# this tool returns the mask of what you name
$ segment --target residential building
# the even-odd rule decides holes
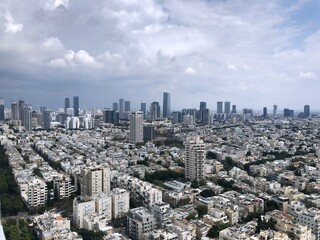
[[[143,112],[139,111],[135,111],[137,112],[132,112],[130,116],[130,142],[132,143],[136,143],[143,142]]]

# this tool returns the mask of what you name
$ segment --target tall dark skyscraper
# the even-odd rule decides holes
[[[205,102],[200,102],[200,110],[205,110],[203,109],[207,108],[207,103]]]
[[[122,119],[123,118],[123,114],[125,110],[125,100],[123,99],[119,99],[119,118]]]
[[[24,126],[26,131],[31,131],[32,129],[32,107],[27,105],[24,108],[23,114],[24,112],[23,118]]]
[[[223,114],[223,102],[219,101],[221,102],[217,102],[217,114]]]
[[[11,119],[14,120],[19,120],[19,114],[18,103],[16,102],[12,102],[11,105]]]
[[[209,125],[210,119],[210,113],[208,108],[206,108],[202,110],[201,111],[202,114],[201,123],[205,125]]]
[[[310,116],[310,105],[304,105],[304,116],[305,118],[309,118]]]
[[[0,98],[0,121],[3,121],[5,119],[4,108],[4,99],[2,98]]]
[[[130,112],[131,110],[131,106],[129,105],[131,105],[130,102],[131,101],[125,101],[125,112]]]
[[[147,114],[146,107],[146,103],[141,103],[141,106],[140,111],[142,111],[144,116],[145,119]]]
[[[160,107],[159,102],[153,102],[151,103],[150,112],[151,116],[151,120],[159,119],[160,117]]]
[[[79,116],[79,96],[74,96],[73,98],[73,102],[74,116]]]
[[[226,115],[226,116],[230,115],[231,111],[231,106],[230,102],[226,101],[225,103],[224,101],[224,112]]]
[[[66,113],[66,109],[69,108],[71,108],[70,99],[71,98],[65,98],[64,108],[64,112]]]
[[[50,129],[51,125],[51,112],[47,109],[45,109],[43,113],[43,129],[48,130]]]
[[[164,92],[163,95],[163,118],[170,118],[171,116],[171,107],[170,94],[168,92]]]
[[[237,110],[236,105],[232,105],[232,109],[231,113],[234,114],[238,113],[237,112]]]
[[[24,119],[25,113],[24,115],[25,107],[25,101],[21,99],[19,100],[18,101],[18,110],[19,108],[18,112],[19,111],[18,115],[19,113],[18,117],[19,115],[19,121],[20,119],[23,126],[24,126],[25,117]]]
[[[266,118],[268,117],[267,111],[267,107],[264,107],[263,110],[263,117]]]

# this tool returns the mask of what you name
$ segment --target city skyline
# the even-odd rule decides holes
[[[317,89],[319,89],[319,70],[317,64],[320,59],[319,51],[320,47],[319,15],[316,10],[320,7],[319,1],[310,0],[282,1],[274,0],[259,2],[251,0],[223,1],[156,1],[152,0],[134,1],[96,1],[94,5],[89,1],[66,0],[21,2],[4,0],[1,4],[0,17],[0,57],[0,94],[5,100],[6,107],[11,100],[21,97],[33,104],[39,103],[50,108],[61,106],[61,100],[68,96],[81,96],[80,106],[94,107],[99,103],[111,103],[120,97],[131,100],[134,108],[138,110],[140,102],[162,102],[160,89],[171,94],[172,98],[171,108],[197,107],[199,101],[206,101],[211,110],[217,100],[229,100],[240,108],[245,107],[261,109],[268,103],[268,110],[274,104],[292,109],[303,109],[303,105],[307,103],[314,109],[320,109],[320,104],[317,100]]]

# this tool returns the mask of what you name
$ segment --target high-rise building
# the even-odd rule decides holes
[[[47,108],[43,113],[43,129],[48,130],[50,129],[51,125],[51,113]]]
[[[122,119],[123,118],[123,114],[125,110],[125,100],[123,99],[119,99],[119,118]]]
[[[172,112],[172,123],[177,124],[177,123],[181,123],[182,121],[182,116],[181,112],[177,111],[173,111],[175,112]]]
[[[136,143],[143,142],[143,112],[139,111],[135,111],[137,112],[132,112],[130,116],[130,142],[132,143]]]
[[[223,114],[223,102],[219,101],[218,103],[217,101],[217,114]]]
[[[277,110],[278,106],[277,105],[273,105],[273,117],[276,117],[277,115]]]
[[[186,155],[185,164],[185,177],[193,182],[194,180],[199,181],[204,178],[205,172],[205,163],[206,155],[205,146],[203,142],[200,138],[200,136],[195,136],[197,137],[190,137],[186,139],[185,146]]]
[[[294,110],[293,110],[286,108],[284,110],[284,117],[294,117]]]
[[[25,114],[24,115],[25,107],[25,101],[21,99],[19,100],[18,101],[18,110],[19,108],[18,112],[19,111],[18,115],[19,113],[18,117],[19,115],[19,121],[20,119],[22,124],[24,127],[25,122],[24,124],[25,116],[24,118]]]
[[[210,112],[208,108],[204,108],[206,109],[201,110],[201,123],[205,125],[209,125],[210,121]]]
[[[110,171],[109,167],[102,165],[98,165],[100,166],[95,166],[87,168],[81,170],[80,187],[81,185],[81,194],[84,196],[94,196],[101,193],[106,192],[104,193],[110,192]]]
[[[119,111],[119,104],[116,102],[114,102],[113,105],[113,110],[118,111]]]
[[[207,103],[205,102],[200,102],[200,110],[204,110],[203,109],[207,108]]]
[[[19,120],[19,111],[17,102],[12,102],[11,105],[11,116],[12,120]]]
[[[305,118],[309,118],[310,116],[310,105],[304,105],[304,116]]]
[[[32,110],[31,106],[25,106],[25,108],[23,112],[24,114],[24,121],[23,119],[25,130],[27,131],[31,131],[32,129]]]
[[[76,117],[80,115],[79,112],[80,111],[79,106],[79,96],[74,96],[73,98],[73,102],[74,116],[76,116]]]
[[[40,113],[44,113],[44,111],[48,108],[45,106],[40,106]]]
[[[160,107],[159,102],[153,102],[151,103],[150,112],[151,116],[151,120],[159,119],[160,117]]]
[[[112,190],[112,217],[113,219],[117,219],[124,216],[130,209],[129,205],[130,199],[129,192],[124,189],[116,188]]]
[[[163,95],[163,118],[170,118],[171,116],[171,108],[170,93],[166,92],[164,92]]]
[[[266,118],[268,117],[267,108],[268,107],[264,107],[263,110],[263,117]]]
[[[0,121],[3,121],[5,119],[4,106],[4,102],[3,98],[0,98]]]
[[[75,113],[74,108],[67,108],[66,110],[66,114],[71,117],[74,117],[75,115]]]
[[[234,114],[238,113],[237,112],[237,110],[236,105],[232,105],[232,109],[231,113]]]
[[[125,112],[130,112],[131,110],[131,106],[129,105],[131,105],[130,102],[131,101],[125,101]]]
[[[146,103],[141,103],[141,106],[140,111],[144,112],[143,113],[144,118],[146,118],[147,114],[146,105]]]
[[[155,139],[154,126],[152,125],[147,125],[143,126],[143,140],[146,141],[153,141]]]
[[[226,101],[225,103],[224,101],[224,114],[225,112],[226,116],[229,116],[231,112],[231,107],[230,109],[231,105],[230,102]]]
[[[70,99],[71,98],[65,98],[64,107],[64,112],[66,113],[67,108],[71,108]]]

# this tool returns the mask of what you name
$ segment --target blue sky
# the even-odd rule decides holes
[[[53,109],[62,106],[65,97],[80,96],[80,105],[86,107],[111,107],[113,102],[123,98],[131,100],[133,108],[138,108],[141,102],[162,101],[162,92],[166,91],[171,93],[172,110],[190,107],[198,107],[200,101],[206,101],[210,109],[215,110],[217,101],[229,100],[239,108],[246,107],[261,109],[266,105],[270,110],[273,104],[279,104],[279,109],[288,108],[302,109],[304,104],[310,104],[312,109],[320,109],[318,98],[320,67],[320,2],[316,0],[270,0],[266,1],[248,0],[196,0],[192,1],[178,0],[94,0],[31,0],[27,1],[9,0],[1,0],[0,8],[0,96],[4,97],[6,104],[21,97],[36,107],[44,105]]]

